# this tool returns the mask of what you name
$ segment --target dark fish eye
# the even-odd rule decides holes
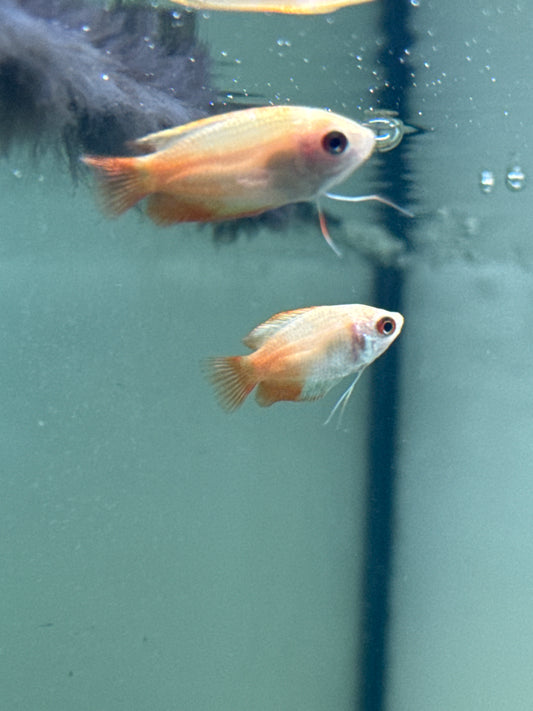
[[[396,323],[392,318],[388,317],[383,317],[377,322],[376,327],[379,333],[383,335],[392,335],[396,328]]]
[[[322,145],[325,151],[334,155],[340,154],[344,152],[348,144],[348,139],[344,134],[338,131],[331,131],[324,136],[322,140]]]

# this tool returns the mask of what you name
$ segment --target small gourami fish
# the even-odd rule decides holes
[[[248,395],[257,386],[256,399],[260,406],[268,406],[278,401],[298,401],[315,400],[322,397],[345,376],[355,373],[355,379],[336,404],[328,421],[340,405],[344,408],[358,379],[365,368],[384,352],[400,333],[404,320],[402,314],[359,304],[310,307],[279,313],[254,329],[242,342],[253,351],[250,355],[210,358],[206,364],[207,374],[213,384],[221,407],[231,412],[240,406]]]
[[[289,14],[321,14],[333,12],[344,7],[366,3],[373,0],[171,0],[176,3],[197,10],[210,10],[256,12],[265,12]]]
[[[105,210],[112,215],[119,215],[147,197],[147,213],[157,223],[164,225],[188,221],[209,222],[255,215],[290,203],[316,200],[347,177],[369,158],[376,144],[375,134],[371,129],[340,115],[321,109],[291,106],[269,106],[242,110],[206,118],[181,126],[148,135],[134,142],[135,147],[146,154],[135,157],[84,156],[82,160],[97,171]],[[323,216],[319,210],[323,235],[334,250]],[[360,199],[376,199],[389,203],[376,195]]]

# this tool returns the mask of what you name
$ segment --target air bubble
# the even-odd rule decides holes
[[[483,170],[480,175],[480,187],[483,193],[488,194],[492,193],[495,185],[495,179],[493,171],[487,170]]]
[[[506,184],[508,188],[512,191],[520,191],[525,187],[526,177],[523,171],[519,165],[513,165],[508,171],[506,175]]]

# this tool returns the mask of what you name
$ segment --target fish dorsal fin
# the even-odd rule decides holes
[[[219,123],[223,120],[224,114],[220,114],[200,119],[178,126],[149,134],[132,142],[133,146],[145,153],[150,153],[166,149],[173,145],[178,141],[197,132],[214,123]]]
[[[276,314],[263,323],[254,328],[243,340],[244,345],[253,350],[257,349],[264,345],[269,338],[270,338],[282,328],[293,321],[302,314],[317,307],[304,307],[306,308],[297,309]]]

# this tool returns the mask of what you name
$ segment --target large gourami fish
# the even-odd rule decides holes
[[[344,7],[370,2],[373,0],[171,0],[176,3],[197,10],[210,10],[256,12],[265,12],[289,14],[321,14],[333,12]]]
[[[362,371],[385,351],[400,333],[404,320],[402,314],[359,304],[316,306],[276,314],[253,330],[242,342],[254,352],[248,355],[210,358],[206,364],[207,374],[214,386],[220,405],[229,412],[234,411],[257,386],[256,399],[260,406],[268,406],[279,401],[307,401],[321,398],[346,375],[355,374],[355,379],[337,402],[328,421],[340,405],[344,408]]]
[[[82,160],[97,171],[105,210],[112,215],[119,215],[147,197],[147,213],[156,223],[164,225],[188,221],[209,222],[252,216],[290,203],[316,200],[333,186],[341,182],[367,160],[376,146],[376,135],[371,129],[343,116],[322,109],[291,106],[267,106],[236,111],[199,120],[174,128],[151,134],[134,142],[135,148],[147,154],[134,157],[83,156]],[[319,210],[321,230],[331,247],[337,252],[328,233],[323,215]],[[389,204],[387,200],[373,195],[354,200],[376,199]]]

